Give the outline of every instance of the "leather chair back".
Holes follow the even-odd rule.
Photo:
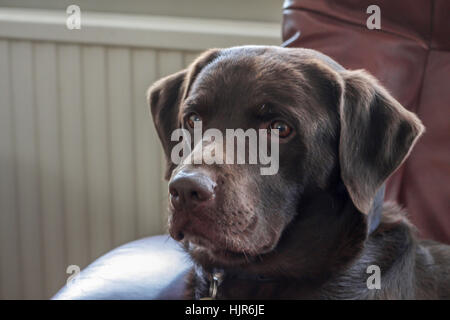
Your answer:
[[[442,242],[450,243],[450,0],[418,0],[412,2],[408,0],[285,0],[284,5],[283,38],[287,46],[312,48],[327,54],[348,69],[365,69],[377,77],[380,81],[403,106],[417,114],[425,125],[427,131],[418,142],[405,163],[388,181],[386,198],[397,202],[405,207],[413,223],[418,227],[420,236]],[[370,30],[365,24],[370,14],[365,12],[372,3],[380,7],[381,29]]]

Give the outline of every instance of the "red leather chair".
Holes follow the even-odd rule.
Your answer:
[[[417,226],[422,237],[450,244],[450,0],[418,0],[414,1],[400,0],[285,0],[284,5],[283,38],[287,46],[312,48],[327,54],[348,69],[365,69],[372,73],[391,93],[404,106],[418,115],[426,127],[426,132],[416,145],[406,162],[391,178],[387,186],[387,199],[394,200],[406,208],[413,223]],[[369,30],[365,24],[370,14],[365,12],[372,3],[380,7],[381,29]]]
[[[403,166],[390,180],[388,187],[388,198],[396,200],[405,206],[424,237],[450,243],[450,78],[450,0],[419,0],[414,2],[403,0],[343,0],[339,1],[317,0],[286,0],[284,6],[283,37],[287,45],[312,48],[324,52],[349,69],[365,68],[381,81],[404,106],[417,113],[427,127],[427,131]],[[175,241],[166,236],[158,236],[135,241],[115,249],[88,266],[75,281],[58,292],[53,299],[179,299],[185,285],[185,277],[192,264],[188,257],[178,246]],[[375,2],[381,8],[381,30],[368,30],[366,26],[366,8]]]

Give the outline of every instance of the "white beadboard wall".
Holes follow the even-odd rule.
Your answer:
[[[68,265],[85,266],[96,258],[117,246],[135,239],[165,232],[167,187],[162,177],[163,168],[162,151],[145,100],[146,88],[159,78],[182,69],[202,50],[211,47],[223,47],[247,43],[260,44],[279,44],[279,26],[267,23],[231,23],[227,21],[206,21],[196,22],[192,19],[132,16],[103,14],[82,15],[82,30],[69,31],[65,27],[65,12],[0,8],[0,299],[45,299],[51,297],[65,282],[68,276],[66,269]]]

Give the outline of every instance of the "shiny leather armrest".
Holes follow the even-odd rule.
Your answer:
[[[188,256],[177,243],[167,235],[159,235],[131,242],[114,249],[98,259],[81,271],[79,275],[60,290],[52,299],[80,299],[84,300],[129,299],[183,299],[183,295],[187,274],[192,267],[192,263]]]

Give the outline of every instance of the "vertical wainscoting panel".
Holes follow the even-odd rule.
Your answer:
[[[17,197],[17,213],[19,217],[20,252],[21,276],[24,294],[24,298],[31,299],[38,298],[43,296],[42,244],[40,203],[39,198],[40,193],[39,186],[37,132],[36,121],[35,98],[33,67],[33,46],[31,42],[23,41],[12,41],[11,46],[11,52],[12,97],[14,112],[15,141],[16,155]]]
[[[59,89],[61,131],[63,192],[65,223],[67,264],[83,267],[89,262],[89,235],[87,205],[87,198],[85,158],[85,127],[82,95],[81,54],[79,45],[58,45],[58,66],[59,73],[58,77]]]
[[[135,216],[136,198],[136,180],[134,164],[134,154],[135,150],[134,137],[134,118],[132,106],[131,83],[131,59],[130,50],[125,48],[107,48],[107,68],[108,72],[107,83],[109,99],[110,115],[109,119],[112,169],[111,175],[113,202],[112,210],[113,214],[113,242],[114,246],[122,244],[133,239],[136,232]]]
[[[55,63],[57,56],[56,45],[52,43],[34,43],[34,70],[35,102],[36,109],[37,125],[39,131],[37,144],[39,149],[40,199],[40,209],[42,221],[43,260],[45,287],[45,297],[49,297],[64,284],[66,263],[65,258],[65,243],[63,199],[61,172],[61,150],[59,112],[57,67]]]
[[[103,254],[112,247],[112,192],[110,175],[111,171],[109,124],[109,115],[107,89],[106,87],[107,81],[106,51],[104,47],[96,46],[83,46],[82,51],[82,77],[84,105],[86,144],[87,185],[89,234],[90,244],[90,261]]]
[[[159,50],[157,58],[158,74],[158,78],[161,78],[171,74],[179,71],[184,68],[184,59],[183,52],[175,51],[171,51]],[[168,188],[167,181],[164,179],[166,160],[161,148],[161,160],[163,167],[160,173],[162,177],[161,190],[163,190],[162,195],[163,210],[162,211],[164,225],[166,225],[167,219],[168,195]]]
[[[201,53],[202,52],[193,52],[187,51],[189,52],[184,52],[183,56],[183,60],[184,64],[186,67],[190,65]]]
[[[12,101],[10,41],[4,40],[0,40],[0,299],[19,299],[22,297],[20,251],[17,204],[16,199],[17,194],[16,177],[16,170],[14,122]]]
[[[158,53],[158,58],[159,78],[166,76],[179,71],[183,69],[185,65],[184,62],[184,56],[183,52],[179,51],[171,51],[160,50]]]
[[[162,179],[161,174],[161,147],[150,113],[149,107],[146,100],[146,93],[150,85],[154,83],[157,79],[157,54],[155,50],[134,49],[132,52],[132,86],[134,121],[135,146],[136,164],[136,185],[137,235],[139,238],[160,233],[164,230],[162,215],[164,209],[161,189],[159,188]]]

